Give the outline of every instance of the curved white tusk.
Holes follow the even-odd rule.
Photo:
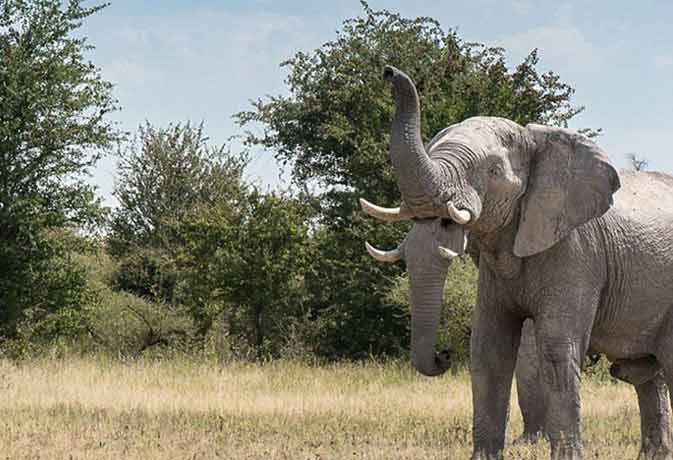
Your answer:
[[[441,257],[445,259],[450,260],[458,256],[459,254],[449,249],[442,246],[438,246],[438,250]]]
[[[402,258],[402,254],[399,248],[389,251],[384,251],[377,249],[372,246],[367,242],[365,242],[365,246],[368,253],[375,259],[381,262],[394,262]]]
[[[457,223],[462,225],[467,224],[471,219],[471,215],[469,210],[463,209],[459,210],[454,206],[452,202],[447,202],[447,208],[449,217]]]
[[[375,205],[360,197],[359,201],[362,209],[366,214],[384,221],[391,221],[410,220],[414,216],[407,207],[403,205],[397,208],[386,208]]]

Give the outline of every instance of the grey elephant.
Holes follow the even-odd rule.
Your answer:
[[[473,316],[470,350],[473,399],[473,460],[502,459],[509,408],[509,399],[524,320],[533,319],[540,384],[544,402],[544,427],[550,442],[552,459],[583,459],[580,425],[580,363],[588,351],[604,353],[613,363],[613,373],[635,385],[640,407],[642,439],[641,459],[673,459],[666,387],[673,387],[673,177],[656,173],[618,173],[594,142],[572,131],[533,124],[524,127],[503,118],[474,117],[440,131],[425,147],[421,140],[419,98],[411,78],[389,65],[383,75],[391,83],[397,104],[390,140],[390,156],[403,200],[398,208],[384,208],[362,201],[365,212],[387,221],[414,219],[414,226],[397,249],[382,252],[367,244],[368,251],[379,260],[405,259],[409,276],[412,326],[411,355],[414,366],[426,376],[441,375],[449,365],[448,355],[435,352],[441,295],[451,258],[464,253],[466,243],[479,249],[478,297]]]

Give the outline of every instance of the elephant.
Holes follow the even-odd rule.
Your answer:
[[[361,199],[364,212],[384,221],[414,220],[411,230],[397,248],[385,252],[365,243],[370,254],[381,261],[405,260],[410,283],[411,323],[411,361],[419,372],[430,377],[443,374],[451,363],[449,353],[435,351],[441,296],[450,261],[470,247],[478,248],[478,295],[472,319],[470,366],[473,401],[473,460],[502,459],[511,388],[525,319],[534,320],[529,334],[535,341],[531,359],[536,358],[544,410],[544,429],[551,445],[551,459],[576,460],[585,458],[580,426],[580,365],[588,352],[603,353],[613,364],[613,374],[634,384],[640,408],[642,442],[639,459],[673,459],[668,391],[673,383],[673,177],[659,172],[617,172],[602,149],[590,139],[572,130],[535,124],[521,125],[500,117],[475,116],[445,128],[424,146],[421,137],[421,114],[418,93],[410,76],[391,66],[385,66],[384,77],[392,86],[396,108],[392,124],[389,153],[402,199],[398,208],[384,208]]]

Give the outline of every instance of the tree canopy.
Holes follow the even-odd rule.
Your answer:
[[[363,1],[364,15],[344,22],[335,39],[310,52],[299,52],[281,64],[290,71],[286,81],[289,95],[255,100],[252,110],[237,114],[237,118],[244,127],[258,121],[265,128],[261,136],[248,131],[245,139],[250,144],[266,147],[282,162],[291,166],[294,179],[299,182],[314,180],[326,187],[345,187],[391,197],[396,197],[395,183],[386,153],[394,104],[389,86],[382,78],[383,66],[390,64],[402,69],[415,80],[421,101],[423,138],[428,140],[438,131],[451,124],[476,115],[502,116],[523,124],[534,122],[563,126],[584,108],[574,106],[569,102],[574,90],[552,71],[540,75],[536,68],[539,58],[536,48],[512,70],[507,68],[504,49],[463,42],[455,31],[443,29],[437,20],[425,17],[409,19],[388,11],[374,11]]]
[[[59,228],[100,224],[103,215],[93,188],[85,180],[89,170],[105,149],[110,148],[121,136],[107,116],[118,107],[112,93],[112,84],[102,78],[99,69],[85,57],[91,46],[76,32],[84,20],[102,9],[105,5],[86,7],[78,0],[71,0],[66,4],[59,0],[5,0],[0,5],[0,237],[3,242],[0,252],[0,326],[9,336],[15,332],[17,323],[30,306],[33,318],[78,302],[67,302],[69,285],[61,277],[77,276],[70,264],[59,262],[66,252],[68,239],[58,239]],[[57,266],[69,273],[55,272]]]
[[[246,161],[245,157],[231,154],[225,145],[213,146],[205,134],[202,123],[194,127],[190,122],[171,124],[164,128],[158,128],[146,122],[139,129],[134,141],[119,152],[118,169],[114,192],[119,204],[112,214],[108,239],[112,253],[118,255],[132,252],[134,247],[162,247],[171,241],[167,230],[176,222],[180,220],[194,207],[200,205],[211,205],[220,201],[230,202],[236,199],[242,187],[242,176]]]

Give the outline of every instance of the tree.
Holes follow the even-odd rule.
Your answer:
[[[147,122],[139,128],[135,141],[119,152],[119,161],[114,193],[119,203],[112,216],[108,241],[113,255],[122,255],[143,247],[161,248],[172,238],[167,232],[170,222],[179,220],[195,206],[202,204],[213,204],[221,200],[229,201],[237,197],[242,186],[241,180],[246,161],[245,157],[230,154],[225,145],[210,146],[208,137],[204,134],[203,123],[193,127],[190,122],[170,124],[165,128],[157,128]]]
[[[641,157],[635,153],[628,153],[626,157],[633,171],[645,171],[648,166],[649,161],[645,158]]]
[[[391,248],[400,243],[409,225],[387,226],[364,218],[358,208],[357,198],[363,196],[381,205],[395,205],[400,200],[395,177],[387,156],[391,118],[394,112],[394,100],[381,75],[385,64],[392,64],[413,76],[420,94],[422,109],[422,134],[426,140],[446,126],[475,115],[504,116],[522,124],[534,122],[563,126],[583,108],[569,104],[574,90],[552,72],[541,74],[537,71],[538,53],[535,49],[513,70],[507,69],[503,49],[463,42],[454,30],[445,31],[438,22],[430,18],[407,19],[385,10],[376,12],[363,2],[364,15],[346,20],[335,38],[312,52],[299,52],[282,64],[289,72],[287,79],[288,95],[255,100],[251,110],[239,113],[237,119],[245,131],[244,138],[248,146],[262,146],[291,168],[293,180],[301,186],[309,182],[319,185],[316,199],[320,228],[316,235],[318,247],[323,251],[316,257],[307,284],[312,296],[313,317],[324,319],[322,353],[332,356],[365,356],[371,353],[396,353],[408,341],[406,313],[386,300],[385,294],[403,270],[399,264],[378,265],[366,256],[362,245],[366,239]],[[248,128],[260,125],[264,128],[260,135]]]
[[[32,308],[33,315],[43,316],[56,309],[76,306],[76,302],[56,301],[62,297],[75,298],[66,291],[80,282],[61,283],[53,271],[56,265],[67,272],[71,265],[59,263],[70,249],[69,238],[59,238],[59,227],[94,227],[101,222],[103,214],[93,188],[85,181],[87,173],[103,152],[120,139],[120,133],[106,116],[118,107],[112,95],[112,85],[103,79],[98,68],[84,56],[92,48],[87,39],[76,33],[84,20],[106,6],[83,7],[80,0],[72,0],[66,5],[60,0],[5,0],[0,5],[0,239],[4,242],[0,248],[0,327],[4,336],[13,336],[26,309]],[[75,271],[62,276],[76,276]]]
[[[174,261],[174,252],[181,243],[180,235],[174,232],[178,223],[195,207],[238,200],[243,188],[241,179],[246,162],[245,157],[231,154],[224,145],[211,147],[201,125],[193,126],[188,122],[184,124],[171,124],[166,128],[156,128],[147,122],[139,128],[136,139],[120,152],[114,195],[119,201],[119,205],[113,212],[107,239],[109,251],[120,263],[115,282],[117,287],[147,299],[173,302],[173,291],[177,277]]]
[[[254,188],[233,206],[224,201],[192,210],[179,225],[179,231],[185,241],[178,259],[180,277],[179,298],[191,311],[196,321],[200,336],[206,335],[217,319],[222,319],[229,335],[240,349],[251,351],[256,358],[278,354],[292,335],[289,331],[304,315],[304,277],[310,252],[309,231],[309,209],[302,200],[278,194],[263,194]]]

